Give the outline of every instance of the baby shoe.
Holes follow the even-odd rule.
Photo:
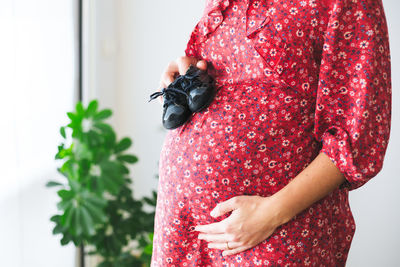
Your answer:
[[[214,86],[214,81],[212,77],[208,75],[206,71],[201,70],[191,64],[185,75],[179,75],[167,88],[163,88],[161,92],[156,92],[150,95],[150,101],[160,96],[164,97],[162,122],[164,127],[167,129],[174,129],[184,124],[190,116],[192,112],[198,112],[209,106],[213,99],[215,93]]]
[[[162,95],[164,100],[163,104],[163,108],[162,123],[165,128],[170,130],[178,127],[184,124],[190,116],[192,112],[190,110],[187,103],[187,95],[185,91],[178,87],[174,87],[177,83],[171,83],[167,88],[163,88],[162,91],[151,94],[149,102],[154,99]]]
[[[214,79],[206,73],[208,72],[200,69],[191,64],[186,73],[186,74],[177,78],[177,82],[181,84],[181,88],[182,88],[186,91],[187,95],[188,106],[192,112],[197,112],[201,111],[206,108],[210,105],[214,97],[215,92],[214,87]]]

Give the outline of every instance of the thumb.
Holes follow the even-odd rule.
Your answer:
[[[214,217],[218,217],[223,215],[224,214],[234,210],[238,208],[239,206],[239,197],[235,197],[231,198],[226,201],[219,203],[210,213],[211,216]]]

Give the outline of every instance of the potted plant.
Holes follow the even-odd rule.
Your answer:
[[[132,181],[129,177],[128,165],[138,162],[138,158],[134,155],[125,152],[132,144],[131,139],[127,137],[117,140],[114,129],[104,121],[112,115],[112,111],[108,109],[98,110],[98,102],[93,99],[85,109],[80,101],[76,105],[75,111],[66,113],[70,120],[69,124],[60,128],[60,133],[64,141],[58,146],[58,151],[55,158],[63,163],[57,170],[65,177],[64,182],[52,181],[47,183],[47,187],[58,187],[57,193],[60,199],[57,205],[59,213],[50,218],[55,224],[52,234],[62,234],[61,244],[65,245],[72,241],[75,246],[85,246],[84,254],[98,254],[102,260],[98,267],[149,266],[152,252],[152,235],[154,224],[154,208],[156,204],[156,192],[152,191],[152,196],[138,200],[133,198],[131,187]]]

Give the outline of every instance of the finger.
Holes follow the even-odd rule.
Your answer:
[[[210,213],[211,216],[214,217],[218,217],[226,213],[234,210],[237,209],[240,203],[241,198],[240,196],[236,196],[218,204],[217,205]]]
[[[222,253],[223,256],[233,255],[244,251],[250,248],[249,246],[239,246],[230,250],[224,250]],[[229,243],[229,247],[232,248],[231,243]]]
[[[180,56],[182,57],[177,58],[176,60],[179,70],[179,74],[181,75],[185,75],[186,73],[186,72],[191,64],[194,65],[196,65],[198,61],[196,58],[192,57]]]
[[[165,71],[162,76],[161,79],[162,88],[167,87],[174,81],[175,77],[175,75],[178,73],[176,72],[172,72],[174,71],[168,72],[170,71]]]
[[[218,249],[226,251],[230,251],[228,249],[227,242],[212,242],[208,244],[208,248]],[[228,244],[230,249],[232,250],[237,248],[241,247],[241,244],[237,242],[229,242]]]
[[[209,234],[201,233],[198,235],[198,239],[200,239],[204,240],[208,242],[214,242],[218,243],[231,242],[233,241],[233,236],[228,234],[222,233],[224,234]]]
[[[205,225],[198,225],[195,227],[195,231],[197,231],[208,234],[220,234],[225,233],[226,225],[226,218],[225,220],[218,222]]]
[[[199,60],[196,65],[196,67],[202,70],[206,70],[207,68],[207,62],[204,60]]]

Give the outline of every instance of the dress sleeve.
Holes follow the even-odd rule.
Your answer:
[[[314,133],[317,140],[322,142],[321,151],[327,155],[344,175],[347,180],[340,186],[353,190],[361,186],[376,175],[382,168],[390,133],[391,115],[391,65],[387,24],[381,0],[335,0],[330,9],[329,18],[324,35],[316,102]]]

